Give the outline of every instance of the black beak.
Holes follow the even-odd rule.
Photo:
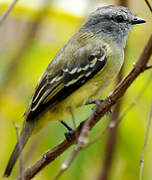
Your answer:
[[[147,21],[143,19],[138,17],[135,17],[131,22],[133,25],[138,24],[145,23]]]

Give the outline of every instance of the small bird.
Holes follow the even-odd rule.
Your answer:
[[[41,77],[31,99],[24,115],[24,121],[20,136],[20,144],[17,142],[4,173],[4,178],[9,176],[16,161],[28,140],[31,135],[37,132],[50,121],[59,121],[67,119],[72,109],[73,113],[75,109],[83,105],[88,101],[97,99],[101,96],[103,91],[111,82],[118,73],[123,63],[124,57],[124,50],[127,38],[131,29],[134,25],[147,22],[143,19],[139,18],[132,14],[132,13],[128,8],[120,6],[109,5],[109,6],[100,7],[90,14],[90,15],[81,27],[56,55],[50,63]]]

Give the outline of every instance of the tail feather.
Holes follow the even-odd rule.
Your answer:
[[[17,143],[12,154],[10,158],[6,169],[3,176],[5,177],[9,177],[10,174],[14,165],[15,165],[15,163],[19,156],[21,152],[21,148],[19,148],[19,143]]]
[[[32,133],[34,128],[34,124],[35,124],[34,120],[32,121],[28,121],[30,122],[25,121],[23,125],[23,126],[20,136],[19,142],[17,142],[15,147],[12,153],[7,166],[3,176],[5,177],[9,177],[9,175],[10,175],[13,168],[15,164],[23,149],[28,140]],[[20,142],[20,145],[19,143]]]

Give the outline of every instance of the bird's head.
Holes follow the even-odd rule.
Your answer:
[[[86,29],[87,31],[103,37],[104,36],[108,36],[113,38],[117,41],[126,41],[127,38],[130,31],[134,25],[143,23],[147,22],[144,19],[137,17],[131,12],[128,8],[120,6],[108,5],[110,6],[105,6],[97,8],[94,12],[92,12],[84,24],[83,23],[82,29]]]

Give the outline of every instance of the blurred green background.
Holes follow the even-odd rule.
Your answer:
[[[16,132],[13,121],[21,128],[23,120],[23,114],[39,78],[48,64],[58,51],[64,44],[79,28],[88,14],[96,7],[111,4],[118,4],[122,1],[100,0],[37,0],[20,0],[5,21],[0,27],[0,178],[2,176],[10,155],[16,142]],[[139,177],[139,172],[140,158],[144,141],[144,137],[150,109],[150,103],[152,95],[152,71],[150,70],[143,73],[131,86],[123,98],[120,109],[120,117],[133,102],[134,105],[127,113],[120,124],[117,130],[116,144],[111,167],[108,173],[108,180],[137,180]],[[96,143],[81,151],[71,167],[62,175],[61,180],[90,180],[95,179],[100,180],[99,176],[104,166],[104,160],[108,132]],[[124,71],[123,77],[132,69],[134,63],[138,58],[152,31],[152,17],[148,8],[143,0],[129,0],[127,3],[130,9],[137,15],[147,20],[147,23],[134,28],[127,42]],[[59,143],[64,137],[66,130],[61,124],[57,122],[51,123],[37,135],[31,138],[23,152],[23,156],[26,161],[24,163],[24,169],[34,162],[47,150]],[[73,146],[44,169],[33,179],[38,180],[47,180],[51,179],[55,176],[64,160],[69,157],[74,147]],[[152,131],[151,131],[146,149],[144,167],[144,173],[143,180],[152,180]],[[95,138],[104,129],[110,117],[107,114],[96,126],[90,134],[90,139]],[[77,125],[89,115],[91,111],[91,106],[80,108],[75,115],[77,120]],[[12,1],[0,0],[0,15],[4,12]],[[17,163],[13,170],[10,179],[17,177],[19,172]],[[114,84],[104,93],[102,98],[105,98],[108,93],[112,91]],[[70,118],[67,122],[72,125]]]

